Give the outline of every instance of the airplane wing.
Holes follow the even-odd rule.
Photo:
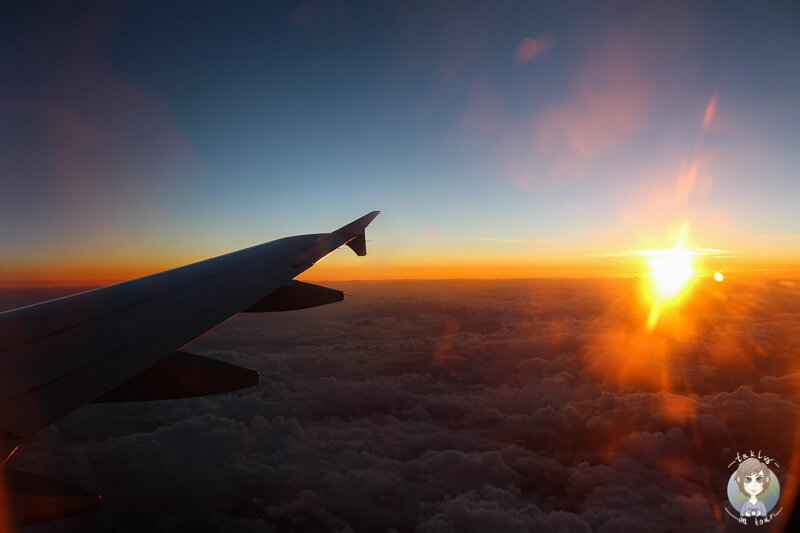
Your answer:
[[[365,228],[380,212],[374,211],[333,232],[288,237],[160,273],[58,299],[0,313],[0,434],[7,459],[20,441],[89,402],[146,400],[186,397],[241,388],[258,382],[258,373],[237,366],[180,351],[182,347],[238,313],[298,309],[342,300],[342,292],[296,281],[292,279],[344,244],[360,255],[366,255]],[[5,468],[8,485],[18,480],[21,502],[37,491],[27,490],[41,480],[17,479]],[[26,522],[54,518],[35,510]],[[17,522],[25,522],[26,509],[17,513]],[[93,495],[96,507],[100,497]]]

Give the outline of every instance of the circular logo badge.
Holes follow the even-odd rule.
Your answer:
[[[737,511],[741,517],[766,517],[775,506],[780,496],[780,484],[778,478],[771,469],[759,461],[750,459],[741,464],[739,468],[731,474],[727,487],[727,495],[733,509]],[[748,464],[749,460],[754,464]]]

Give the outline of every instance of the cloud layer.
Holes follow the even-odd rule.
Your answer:
[[[102,510],[32,531],[92,530],[139,531],[586,531],[719,530],[732,523],[724,511],[728,466],[738,451],[760,449],[777,459],[784,484],[792,456],[798,407],[800,311],[795,287],[772,282],[756,285],[699,285],[695,301],[684,306],[681,329],[667,316],[662,328],[647,336],[635,303],[635,281],[503,281],[340,283],[351,297],[343,304],[294,313],[238,317],[193,344],[189,350],[262,370],[261,386],[237,393],[176,402],[87,406],[28,443],[13,459],[12,467],[45,473],[104,494]]]

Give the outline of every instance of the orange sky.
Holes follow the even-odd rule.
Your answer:
[[[374,250],[365,257],[356,257],[346,248],[331,255],[301,275],[298,279],[313,281],[404,279],[452,279],[469,278],[492,279],[537,278],[582,278],[627,277],[646,274],[648,269],[643,257],[622,253],[605,257],[573,256],[534,257],[527,260],[515,260],[469,255],[462,259],[457,257],[448,261],[439,257],[414,259],[382,256]],[[78,260],[64,265],[21,265],[15,270],[5,269],[0,287],[33,286],[85,286],[110,284],[162,271],[205,258],[187,256],[188,262],[173,258],[168,262],[157,259],[119,259],[117,263],[107,262],[91,267]],[[799,259],[791,254],[760,256],[731,255],[727,256],[696,256],[695,267],[699,276],[708,276],[719,270],[728,276],[763,276],[792,279],[800,276]]]

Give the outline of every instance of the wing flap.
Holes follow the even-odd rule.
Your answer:
[[[344,292],[337,290],[302,282],[295,281],[283,286],[243,311],[248,313],[267,312],[275,312],[304,309],[342,301],[344,297]]]
[[[110,391],[94,401],[99,403],[116,402],[147,401],[186,398],[227,392],[257,385],[259,381],[259,372],[242,367],[199,355],[179,351],[158,362],[153,366]]]

